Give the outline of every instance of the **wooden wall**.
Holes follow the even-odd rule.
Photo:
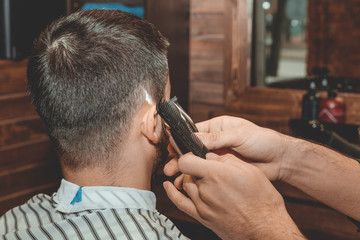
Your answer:
[[[31,104],[27,93],[26,78],[26,67],[27,61],[15,62],[1,60],[0,63],[0,215],[10,208],[23,203],[36,193],[42,192],[50,194],[57,188],[61,177],[60,169],[53,152],[43,124],[34,110]]]
[[[207,119],[215,112],[223,111],[232,100],[236,100],[239,95],[250,81],[251,45],[251,17],[252,1],[246,0],[242,1],[212,0],[192,0],[190,3],[190,48],[189,87],[189,113],[195,122]],[[237,17],[240,21],[232,21]]]
[[[168,51],[169,72],[171,84],[171,95],[177,97],[181,105],[186,110],[188,109],[189,101],[189,25],[189,4],[190,0],[146,0],[146,17],[150,22],[154,24],[157,29],[169,40],[170,44]]]
[[[225,54],[224,50],[226,27],[225,28],[226,17],[225,13],[226,9],[226,1],[212,0],[192,0],[190,3],[190,55],[189,84],[189,115],[196,121],[204,120],[208,118],[210,112],[214,110],[220,110],[224,108],[225,101],[224,98],[224,78],[225,74],[224,69]]]
[[[360,78],[360,43],[360,0],[332,1],[334,0],[310,0],[308,3],[308,19],[307,30],[308,43],[307,69],[310,74],[313,67],[327,67],[330,71],[330,76],[341,77],[349,77]]]

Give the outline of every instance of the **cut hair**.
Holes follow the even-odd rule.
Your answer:
[[[115,147],[125,139],[134,115],[145,102],[145,89],[155,102],[160,100],[164,94],[168,73],[167,50],[168,42],[152,24],[132,14],[116,10],[89,10],[79,11],[59,19],[48,26],[35,42],[33,53],[29,59],[27,75],[29,90],[32,102],[36,110],[47,126],[50,137],[54,143],[58,156],[63,166],[73,170],[83,167],[105,165],[108,158],[110,160]]]

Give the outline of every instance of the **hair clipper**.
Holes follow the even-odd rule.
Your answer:
[[[209,151],[198,137],[193,132],[199,132],[192,120],[182,108],[178,102],[176,97],[174,97],[168,101],[160,101],[156,107],[159,114],[165,122],[167,127],[166,132],[169,138],[170,143],[176,152],[180,155],[182,155],[188,152],[191,152],[195,155],[205,159],[206,155]]]

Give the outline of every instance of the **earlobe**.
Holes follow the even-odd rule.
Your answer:
[[[157,113],[156,108],[155,106],[151,106],[146,112],[144,115],[140,125],[141,131],[144,136],[151,142],[155,144],[159,142],[160,141],[161,131],[161,119],[159,115]]]

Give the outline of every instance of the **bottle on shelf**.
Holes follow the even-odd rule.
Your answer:
[[[315,81],[311,81],[307,93],[303,96],[302,103],[302,118],[307,121],[316,120],[318,119],[318,109],[320,98],[319,94],[316,89],[316,85]]]
[[[321,82],[320,80],[321,88],[320,86],[320,91],[323,91],[328,92],[329,90],[329,85],[328,78],[329,70],[326,68],[322,68],[320,71],[320,77],[319,75]]]
[[[340,123],[344,123],[345,121],[345,106],[344,99],[338,96],[337,95],[337,91],[333,89],[329,89],[331,90],[328,90],[328,94],[327,98],[323,98],[320,100],[319,107],[319,113],[318,117],[319,121],[324,122]]]

